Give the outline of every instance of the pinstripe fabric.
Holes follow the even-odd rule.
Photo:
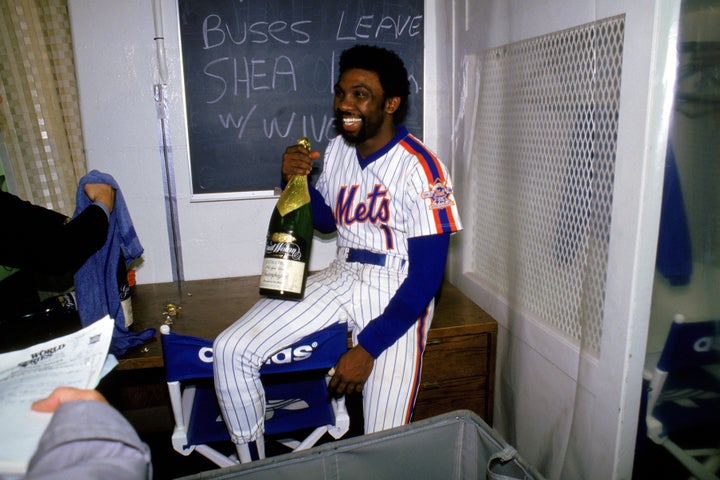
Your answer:
[[[452,196],[452,185],[445,168],[424,146],[401,127],[393,141],[367,159],[359,159],[355,149],[339,137],[329,143],[325,157],[325,168],[315,186],[334,212],[338,235],[339,256],[329,267],[308,279],[305,298],[301,303],[264,298],[216,339],[214,349],[216,388],[222,412],[234,442],[246,443],[256,440],[263,431],[265,400],[258,372],[264,361],[276,352],[310,334],[338,322],[347,322],[356,346],[359,334],[367,324],[381,315],[407,276],[408,242],[409,238],[457,231],[462,228]],[[431,300],[422,315],[405,334],[378,356],[363,391],[365,432],[370,433],[405,424],[410,419],[420,377],[423,351],[434,308]],[[347,248],[358,248],[388,254],[391,258],[386,267],[345,262],[342,253]]]
[[[452,193],[452,184],[445,168],[429,150],[402,127],[394,141],[371,157],[360,163],[355,148],[347,144],[339,136],[330,142],[326,151],[323,172],[316,184],[316,188],[326,200],[335,214],[338,231],[338,246],[364,249],[396,255],[407,258],[407,240],[413,237],[458,231],[462,228],[456,206],[449,195],[447,204],[434,209],[438,204],[429,194],[436,183],[444,184],[448,191]]]
[[[369,321],[381,314],[392,296],[406,276],[406,271],[355,263],[346,263],[338,258],[326,269],[309,277],[305,299],[301,302],[285,301],[267,298],[261,300],[240,319],[219,335],[214,343],[215,380],[220,406],[234,442],[245,443],[255,440],[258,434],[263,432],[265,400],[258,372],[264,361],[276,352],[310,334],[338,322],[347,322],[352,332],[353,344],[357,343],[357,335]],[[425,336],[432,317],[432,304],[423,318],[391,347],[378,357],[364,390],[365,431],[368,433],[404,424],[410,415],[419,376]]]

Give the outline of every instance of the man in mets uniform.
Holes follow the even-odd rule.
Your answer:
[[[264,457],[263,441],[265,402],[259,371],[264,362],[276,352],[314,332],[339,322],[347,322],[354,346],[342,355],[331,372],[329,387],[331,394],[362,392],[365,434],[409,423],[419,383],[422,355],[433,312],[433,300],[443,278],[450,235],[462,229],[453,193],[452,182],[444,165],[401,124],[407,111],[408,76],[402,61],[395,53],[379,47],[359,45],[342,52],[334,98],[335,127],[340,134],[329,143],[324,156],[324,168],[311,192],[315,228],[322,233],[337,231],[338,257],[325,269],[308,278],[305,296],[301,302],[265,298],[216,338],[214,346],[216,388],[222,413],[242,461],[249,461],[248,444],[254,444]],[[310,174],[312,161],[321,155],[296,145],[286,148],[281,169],[284,177]]]

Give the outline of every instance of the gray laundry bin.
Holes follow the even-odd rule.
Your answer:
[[[513,448],[476,414],[467,410],[459,410],[385,431],[328,443],[305,451],[276,456],[263,460],[205,472],[184,479],[213,479],[296,480],[302,479],[335,480],[414,480],[437,479],[441,480],[510,479],[542,479],[543,477],[524,461]]]

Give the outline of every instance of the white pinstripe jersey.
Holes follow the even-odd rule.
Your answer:
[[[398,134],[383,148],[360,162],[355,146],[350,145],[339,136],[331,140],[325,152],[323,170],[315,186],[333,211],[338,232],[338,247],[358,248],[408,258],[408,238],[460,231],[462,227],[452,191],[452,183],[445,167],[426,147],[403,127],[398,127]]]

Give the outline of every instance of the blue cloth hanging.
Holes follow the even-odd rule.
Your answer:
[[[690,281],[692,270],[692,258],[690,234],[681,186],[674,153],[672,146],[668,145],[666,158],[659,233],[656,261],[656,267],[663,276],[668,279],[671,285],[678,286],[687,285]]]
[[[128,266],[143,254],[143,249],[137,236],[123,196],[118,184],[111,175],[93,170],[81,178],[77,193],[74,217],[93,203],[84,192],[84,185],[94,183],[103,183],[112,186],[116,191],[115,203],[109,218],[108,236],[105,244],[83,264],[74,276],[75,288],[79,315],[83,327],[95,322],[108,314],[116,322],[110,348],[111,353],[117,356],[124,354],[130,347],[142,344],[155,336],[155,329],[148,329],[141,332],[132,332],[125,325],[125,320],[119,297],[117,274],[121,251]]]

